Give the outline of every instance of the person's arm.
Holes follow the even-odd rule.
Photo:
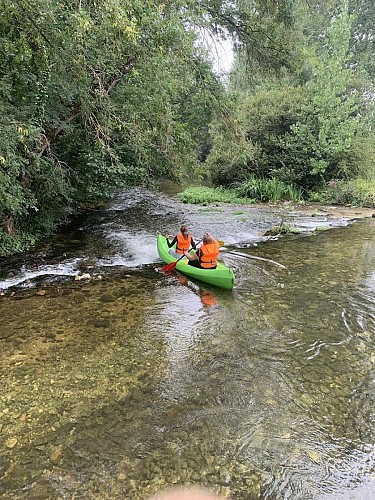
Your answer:
[[[175,244],[177,243],[177,237],[175,236],[172,241],[171,244],[168,239],[167,237],[166,240],[166,241],[169,248],[170,248]]]
[[[190,244],[193,249],[196,250],[196,245],[193,239],[193,237],[191,237],[191,241]]]
[[[185,249],[184,254],[188,259],[189,260],[191,261],[199,259],[198,258],[198,257],[197,253],[190,253],[186,250]],[[199,252],[199,249],[196,251]]]

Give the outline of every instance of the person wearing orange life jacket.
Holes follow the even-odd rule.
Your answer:
[[[204,233],[202,240],[202,244],[195,254],[191,254],[187,251],[184,252],[185,256],[189,259],[189,265],[203,269],[216,269],[217,265],[217,259],[219,255],[220,247],[218,242],[214,239],[210,233]]]
[[[181,257],[185,251],[187,251],[191,248],[196,249],[196,245],[193,238],[189,233],[186,225],[181,225],[179,233],[175,236],[170,243],[168,237],[166,239],[169,249],[170,247],[169,253],[177,258]],[[176,251],[172,248],[176,244]]]

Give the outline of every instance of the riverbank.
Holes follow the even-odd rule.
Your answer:
[[[257,208],[267,207],[281,214],[285,212],[290,213],[299,213],[304,216],[312,216],[310,217],[322,216],[331,217],[337,219],[348,219],[353,220],[358,219],[375,217],[375,210],[371,208],[367,208],[351,206],[324,205],[313,203],[308,203],[304,204],[289,202],[282,202],[284,203],[274,204],[269,203],[250,205]]]

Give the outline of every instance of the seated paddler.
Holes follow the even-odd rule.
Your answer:
[[[169,253],[175,257],[179,258],[183,256],[185,251],[187,251],[191,248],[196,249],[196,245],[193,238],[189,232],[186,225],[181,225],[179,233],[175,236],[171,242],[169,240],[167,236],[166,241],[170,249]],[[176,251],[172,248],[176,244]]]
[[[217,260],[219,255],[220,249],[220,245],[213,237],[210,233],[204,233],[202,240],[202,244],[198,250],[194,253],[190,253],[186,250],[184,253],[189,260],[189,265],[203,269],[216,269],[217,265]]]

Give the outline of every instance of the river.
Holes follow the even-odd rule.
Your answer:
[[[370,218],[355,220],[334,216],[335,208],[317,208],[308,215],[291,207],[194,206],[177,202],[169,193],[136,189],[119,193],[105,209],[86,213],[29,253],[0,261],[1,356],[0,385],[0,496],[7,498],[43,499],[112,498],[144,499],[169,485],[203,485],[227,499],[369,499],[375,497],[374,409],[375,319],[375,220]],[[187,222],[197,239],[207,230],[226,243],[221,253],[226,264],[234,269],[237,278],[233,292],[186,280],[176,273],[163,274],[155,247],[157,232],[174,234],[181,222]],[[263,234],[282,220],[298,228],[300,233],[274,238]],[[76,278],[89,273],[90,280]]]

